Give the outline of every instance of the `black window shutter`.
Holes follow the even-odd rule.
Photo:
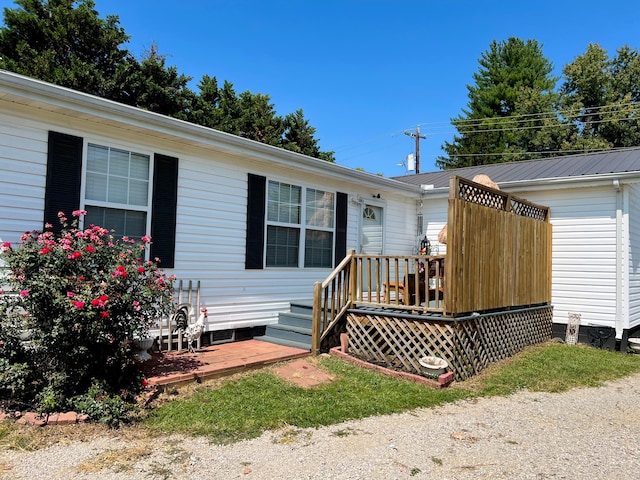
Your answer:
[[[252,174],[248,174],[247,216],[247,225],[245,263],[245,269],[263,269],[265,213],[266,183],[266,177]]]
[[[79,209],[80,199],[83,139],[76,136],[50,131],[48,137],[48,150],[43,225],[49,223],[53,225],[53,231],[59,233],[62,227],[58,218],[58,212],[62,211],[70,220],[72,212]]]
[[[347,219],[348,195],[345,193],[338,192],[336,198],[336,233],[335,256],[335,267],[346,257],[347,251]]]
[[[173,268],[175,261],[175,240],[178,185],[178,158],[158,154],[154,154],[154,163],[151,229],[152,244],[150,250],[151,259],[160,258],[160,268]]]

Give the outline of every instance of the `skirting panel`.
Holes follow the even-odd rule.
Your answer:
[[[347,332],[349,339],[349,353],[369,362],[411,373],[421,373],[419,359],[424,356],[436,356],[447,360],[456,381],[464,380],[478,373],[491,364],[513,355],[527,346],[550,340],[552,330],[552,306],[543,306],[531,308],[491,313],[463,319],[451,320],[406,318],[389,315],[381,310],[376,312],[352,310],[347,313]]]

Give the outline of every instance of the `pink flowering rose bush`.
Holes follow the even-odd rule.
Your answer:
[[[142,379],[135,365],[133,341],[146,335],[150,327],[172,310],[172,277],[168,277],[158,267],[157,262],[143,260],[151,238],[145,237],[139,242],[125,238],[116,241],[108,230],[91,224],[82,230],[78,229],[78,219],[87,212],[76,210],[70,223],[61,211],[59,215],[63,229],[55,235],[48,224],[43,232],[36,231],[23,234],[19,245],[2,244],[0,258],[10,270],[0,285],[9,285],[12,292],[0,292],[0,395],[4,408],[35,408],[41,412],[59,411],[76,407],[79,403],[87,409],[98,399],[119,397],[125,403],[142,388]]]

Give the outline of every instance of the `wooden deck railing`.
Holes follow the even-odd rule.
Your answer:
[[[403,310],[419,311],[421,313],[440,313],[444,311],[444,293],[445,289],[444,268],[445,255],[429,256],[404,256],[382,255],[374,256],[354,255],[353,260],[355,264],[356,276],[356,283],[353,293],[354,302],[360,305],[391,308]]]
[[[377,256],[359,255],[352,250],[324,282],[316,282],[314,286],[314,301],[312,331],[312,353],[319,353],[322,342],[336,325],[347,310],[355,305],[385,308],[426,313],[439,313],[443,312],[444,296],[444,271],[442,267],[445,256]]]
[[[353,306],[395,310],[401,313],[438,314],[450,318],[481,312],[508,310],[512,308],[551,304],[551,264],[552,230],[548,208],[459,177],[451,179],[448,215],[447,255],[430,256],[360,255],[352,251],[325,281],[316,283],[314,293],[314,309],[312,351],[318,353],[324,340],[338,323],[345,312]]]

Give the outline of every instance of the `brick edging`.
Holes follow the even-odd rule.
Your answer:
[[[384,374],[427,385],[437,388],[446,388],[453,382],[454,376],[452,372],[448,372],[440,375],[437,380],[431,379],[418,375],[394,370],[378,365],[372,364],[354,357],[347,353],[343,353],[341,347],[335,347],[330,350],[330,354],[337,356],[361,367],[380,372]]]
[[[0,412],[0,421],[9,420],[15,421],[16,424],[23,425],[41,426],[50,425],[68,425],[87,422],[89,415],[70,412],[45,414],[41,415],[35,412],[25,412],[24,414],[20,412],[14,412],[8,413],[4,412]]]
[[[17,424],[22,425],[40,426],[53,425],[69,425],[83,423],[90,421],[88,415],[75,412],[70,412],[43,414],[39,414],[35,412],[6,412],[0,411],[0,422],[7,420],[13,421]],[[143,407],[147,407],[160,393],[157,387],[150,386],[145,389],[138,399],[138,404]]]

